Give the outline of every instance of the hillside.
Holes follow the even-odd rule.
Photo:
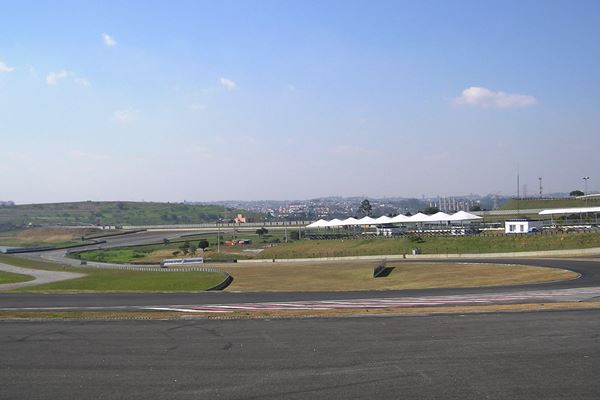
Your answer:
[[[600,206],[600,198],[579,199],[575,198],[561,198],[559,199],[520,199],[517,203],[517,199],[513,199],[504,204],[500,208],[501,210],[532,209],[561,208],[573,207]]]
[[[261,220],[263,215],[256,213],[250,213],[243,210],[236,210],[214,205],[193,205],[177,203],[129,202],[88,202],[33,204],[6,206],[0,206],[0,229],[23,227],[30,224],[48,226],[49,225],[149,225],[211,223],[218,219],[229,220],[239,212],[255,220]]]

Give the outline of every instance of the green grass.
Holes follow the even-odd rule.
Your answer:
[[[217,254],[215,245],[211,245],[211,249],[204,254],[205,258],[217,261],[258,258],[262,259],[283,258],[328,257],[398,254],[411,254],[412,249],[419,248],[423,254],[475,254],[486,253],[554,250],[600,247],[600,233],[560,233],[562,234],[532,235],[512,235],[451,237],[443,236],[405,236],[398,238],[384,238],[356,240],[349,239],[341,240],[302,240],[289,243],[274,244],[272,248],[260,243],[255,243],[247,248],[266,247],[261,253],[243,253],[240,247],[229,248],[221,245],[221,253]],[[173,243],[89,251],[80,253],[80,258],[90,261],[125,263],[158,263],[162,257],[151,258],[150,252],[167,249],[176,251],[182,242],[171,242]],[[171,252],[167,251],[162,258],[174,257]],[[202,252],[198,251],[196,255],[201,256]]]
[[[425,237],[408,237],[381,239],[349,240],[304,240],[268,248],[256,257],[265,259],[276,258],[332,257],[347,256],[400,254],[410,254],[413,248],[420,248],[423,254],[468,254],[552,250],[600,247],[600,233],[566,233],[551,235],[510,235],[486,236],[445,237],[441,236]]]
[[[205,272],[152,272],[109,270],[96,270],[92,271],[86,270],[88,275],[81,278],[24,288],[18,291],[66,291],[123,292],[159,292],[182,291],[186,292],[205,291],[217,285],[224,279],[222,274]]]
[[[196,205],[173,203],[134,202],[88,202],[36,204],[30,204],[10,206],[0,206],[0,227],[21,227],[26,226],[30,223],[37,225],[80,225],[84,224],[121,225],[166,225],[208,223],[212,223],[221,218],[228,220],[234,217],[239,212],[251,218],[262,220],[263,215],[240,210],[230,209],[216,205]]]
[[[28,292],[79,292],[83,291],[104,292],[159,292],[176,291],[189,292],[204,291],[218,285],[223,279],[223,275],[218,273],[200,272],[148,272],[142,271],[104,270],[89,268],[74,268],[59,264],[22,258],[0,254],[0,263],[3,263],[28,268],[47,270],[55,270],[85,273],[85,277],[64,281],[41,285],[18,289],[15,291]]]
[[[24,282],[30,281],[34,279],[35,278],[29,275],[28,275],[12,273],[8,272],[0,271],[0,284],[2,284]]]
[[[241,246],[232,246],[232,247],[221,245],[219,254],[217,251],[217,234],[196,235],[170,242],[139,246],[122,247],[118,248],[86,251],[80,253],[76,253],[75,257],[82,260],[113,263],[126,263],[151,264],[159,262],[162,259],[175,257],[172,252],[181,251],[180,247],[186,240],[191,244],[197,245],[200,239],[205,239],[209,241],[210,247],[203,255],[201,249],[196,252],[195,256],[203,256],[207,259],[218,261],[226,261],[236,259],[244,259],[255,258],[253,253],[244,254],[243,249],[255,249],[262,248],[274,243],[283,241],[284,237],[284,231],[274,231],[260,238],[256,233],[244,232],[237,232],[236,239],[251,239],[253,244]],[[221,241],[232,240],[233,237],[230,231],[221,234]],[[158,257],[151,255],[156,251],[161,251],[162,255]],[[178,254],[177,257],[182,257],[184,254]]]

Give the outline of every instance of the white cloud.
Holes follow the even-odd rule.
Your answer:
[[[74,73],[64,70],[56,72],[50,72],[46,77],[46,82],[48,85],[55,86],[59,84],[62,80],[66,79],[70,79],[74,83],[81,86],[90,86],[90,82],[86,79],[81,77]],[[35,69],[31,68],[29,73],[36,74]]]
[[[76,77],[72,80],[78,85],[83,86],[90,86],[90,82],[84,78]]]
[[[46,77],[46,83],[49,85],[56,85],[62,80],[68,77],[69,73],[64,70],[62,70],[58,72],[50,72]]]
[[[10,67],[4,63],[5,62],[0,61],[0,73],[8,73],[14,71],[15,68],[14,67]]]
[[[31,65],[27,65],[28,70],[30,74],[33,78],[38,78],[38,74],[35,68]]]
[[[462,105],[466,105],[487,108],[520,108],[532,106],[538,103],[535,97],[529,95],[508,93],[501,91],[493,91],[489,89],[481,87],[470,87],[464,90],[463,89],[461,96],[454,99],[454,103]]]
[[[106,33],[102,33],[102,39],[104,44],[108,47],[115,47],[117,44],[116,40],[111,36]]]
[[[237,84],[233,81],[229,79],[225,78],[220,78],[219,80],[220,84],[226,88],[227,90],[232,91],[236,89],[237,88]]]
[[[131,109],[123,110],[119,110],[114,112],[113,114],[113,118],[115,122],[122,124],[126,124],[130,123],[134,121],[139,117],[140,111],[137,109],[129,108]]]

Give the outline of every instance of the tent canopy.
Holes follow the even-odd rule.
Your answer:
[[[454,214],[450,216],[449,215],[449,220],[452,221],[456,222],[482,219],[482,217],[463,211],[459,211]]]
[[[371,225],[376,224],[376,220],[368,216],[365,216],[357,221],[359,225]]]
[[[383,224],[390,223],[392,220],[392,218],[384,215],[380,217],[376,219],[375,218],[375,223],[379,224]]]
[[[464,211],[460,211],[451,215],[441,212],[431,215],[427,215],[422,213],[418,213],[409,217],[400,214],[392,218],[386,216],[382,216],[376,219],[367,216],[359,220],[355,218],[351,217],[344,220],[334,219],[330,221],[320,220],[312,223],[306,226],[308,228],[333,227],[359,225],[393,224],[400,223],[430,223],[450,221],[451,222],[457,222],[470,221],[482,219],[482,217]],[[556,209],[552,210],[545,210],[539,213],[542,215],[547,214],[563,214],[593,212],[600,212],[600,207],[588,207],[586,208]]]
[[[355,225],[359,225],[359,224],[358,220],[352,217],[350,217],[346,219],[342,221],[341,221],[340,225],[343,226]]]
[[[402,214],[400,214],[392,218],[391,219],[388,223],[400,223],[405,222],[410,218]]]
[[[545,215],[566,214],[571,214],[594,213],[600,213],[600,207],[578,207],[576,208],[567,208],[549,209],[540,211],[538,215]]]

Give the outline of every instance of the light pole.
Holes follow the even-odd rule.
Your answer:
[[[588,180],[591,178],[588,176],[586,176],[582,178],[584,182],[585,190],[584,194],[587,195],[588,193],[587,194],[588,188]]]
[[[217,226],[218,230],[217,239],[217,252],[219,255],[220,251],[220,227],[219,220],[217,220]]]
[[[586,176],[582,178],[584,180],[585,192],[584,191],[585,198],[585,202],[586,208],[588,205],[588,196],[587,198],[588,192],[588,180],[591,178],[588,176]]]

